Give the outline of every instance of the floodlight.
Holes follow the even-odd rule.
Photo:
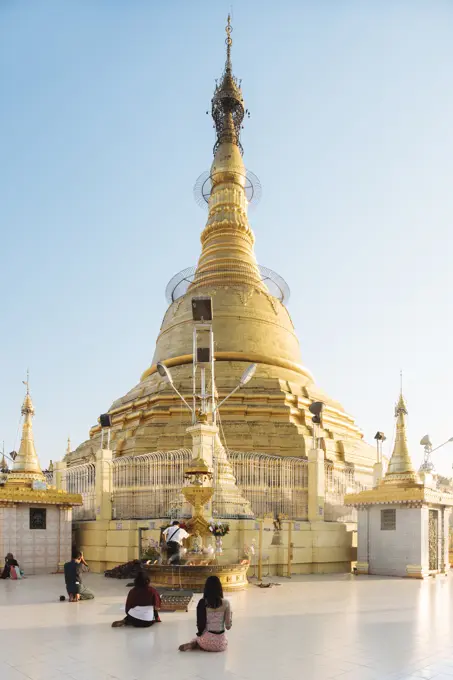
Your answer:
[[[170,370],[162,362],[158,362],[156,366],[158,372],[160,376],[167,379],[172,386],[173,384],[173,379]]]
[[[192,313],[193,321],[205,323],[206,322],[211,322],[213,318],[212,313],[212,298],[204,296],[205,297],[196,297],[192,298]]]
[[[242,387],[246,385],[253,377],[255,373],[257,368],[257,364],[251,364],[244,372],[241,377],[239,381],[240,386]]]
[[[106,413],[108,414],[101,414],[99,419],[101,427],[102,428],[110,428],[112,423],[112,420],[110,414]]]
[[[245,385],[251,380],[255,373],[257,368],[257,364],[251,364],[243,373],[240,379],[238,385],[214,408],[214,413],[216,413],[220,407],[228,399],[241,388]]]
[[[156,368],[160,376],[167,379],[169,383],[175,392],[180,398],[186,406],[191,412],[193,415],[193,410],[181,393],[178,390],[175,386],[173,380],[171,373],[167,366],[161,362],[157,362]]]

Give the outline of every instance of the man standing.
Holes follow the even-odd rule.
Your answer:
[[[183,540],[189,537],[190,535],[186,530],[180,527],[180,521],[175,520],[170,527],[162,532],[166,542],[167,554],[167,562],[170,564],[180,564],[180,554]]]
[[[89,600],[94,598],[94,594],[85,586],[83,585],[81,576],[82,570],[82,565],[86,564],[82,552],[78,550],[74,551],[72,560],[64,564],[64,571],[66,587],[70,602],[76,602],[80,600]]]

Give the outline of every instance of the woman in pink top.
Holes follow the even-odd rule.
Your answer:
[[[198,648],[210,652],[220,652],[227,650],[228,642],[225,631],[230,629],[232,625],[232,614],[229,601],[223,598],[223,591],[221,583],[217,576],[209,576],[205,584],[204,594],[197,607],[197,637],[189,643],[184,644],[179,647],[180,652]]]

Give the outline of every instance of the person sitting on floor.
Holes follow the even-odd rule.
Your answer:
[[[209,576],[206,580],[203,597],[198,604],[197,609],[197,637],[189,643],[184,644],[179,647],[179,651],[185,651],[193,649],[200,649],[211,652],[219,652],[227,650],[228,642],[225,631],[230,629],[232,625],[232,613],[229,601],[223,598],[223,591],[221,583],[217,576]]]
[[[17,561],[14,557],[12,553],[8,553],[5,558],[5,562],[3,571],[2,572],[1,577],[2,579],[6,579],[11,577],[11,569],[16,567],[20,567]]]
[[[89,600],[94,598],[94,594],[82,583],[82,565],[86,564],[82,552],[78,550],[74,550],[72,560],[64,564],[64,572],[66,587],[70,602],[77,602],[81,600]]]
[[[125,607],[126,617],[118,621],[112,622],[112,627],[132,626],[139,628],[151,627],[155,622],[160,622],[158,611],[161,605],[161,600],[158,591],[150,585],[150,576],[143,571],[139,571],[134,581],[134,586],[128,594]]]

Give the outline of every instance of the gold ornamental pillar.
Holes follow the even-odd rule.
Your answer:
[[[96,454],[95,498],[96,516],[96,520],[103,521],[110,521],[112,518],[112,477],[111,473],[112,459],[112,450],[108,449],[99,449]]]
[[[324,451],[321,449],[311,449],[308,453],[308,521],[315,522],[324,521],[325,487],[325,470]]]

